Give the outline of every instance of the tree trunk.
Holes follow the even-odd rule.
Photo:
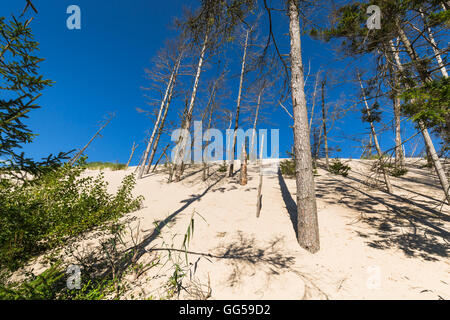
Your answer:
[[[174,79],[173,79],[169,94],[166,105],[165,106],[164,111],[155,141],[153,144],[151,154],[148,162],[148,166],[145,173],[148,174],[150,170],[154,157],[156,153],[160,138],[162,134],[164,128],[165,122],[168,112],[172,98],[175,85],[179,68],[180,67],[181,59],[179,59],[176,66]]]
[[[137,178],[141,179],[144,173],[147,162],[151,149],[155,135],[158,129],[164,108],[166,104],[175,75],[179,61],[181,60],[181,52],[176,64],[173,68],[170,76],[168,84],[166,88],[165,94],[161,103],[155,124],[144,154],[144,158],[141,166],[139,170]],[[151,166],[151,163],[148,164]]]
[[[450,204],[450,186],[443,167],[435,149],[432,141],[427,129],[422,121],[419,121],[418,124],[423,133],[424,139],[431,157],[435,166],[435,169],[445,194],[448,203]]]
[[[88,142],[69,162],[71,166],[75,163],[78,158],[79,158],[92,142],[100,133],[110,122],[114,116],[114,115],[110,117],[105,124],[101,126],[97,132],[95,134]]]
[[[395,134],[395,165],[398,169],[404,167],[405,163],[405,158],[404,153],[402,148],[401,131],[401,102],[399,97],[399,93],[400,89],[398,85],[399,83],[399,76],[395,71],[391,64],[389,64],[389,68],[392,75],[392,80],[393,82],[392,86],[394,95],[392,99],[393,99],[394,118]],[[390,59],[395,56],[395,48],[394,44],[391,39],[389,42],[390,47],[386,51],[387,55]],[[392,53],[388,53],[390,49]],[[393,59],[397,60],[396,58]]]
[[[298,241],[301,246],[312,253],[318,252],[320,248],[319,231],[317,213],[315,189],[311,155],[310,138],[305,94],[304,89],[304,78],[301,51],[300,29],[298,11],[295,0],[288,0],[288,11],[290,22],[289,30],[290,36],[291,87],[294,123],[294,139],[295,161],[297,196],[298,234]]]
[[[126,165],[126,169],[128,169],[130,163],[134,154],[136,147],[137,149],[137,144],[136,146],[134,141],[133,144],[130,156],[128,161]]]
[[[318,82],[318,78],[320,73],[320,71],[319,71],[316,76],[314,88],[313,95],[313,99],[311,111],[309,126],[310,131],[311,130],[314,113],[315,105],[316,95]]]
[[[328,146],[327,134],[326,119],[326,111],[324,93],[324,89],[326,81],[327,80],[323,80],[322,83],[322,119],[323,127],[324,145],[325,153],[326,165],[326,169],[329,170],[329,165]]]
[[[394,112],[395,134],[395,166],[398,168],[402,168],[405,166],[405,162],[404,155],[402,148],[401,129],[400,125],[401,121],[400,116],[400,110],[401,106],[400,103],[400,99],[397,95],[392,99],[394,99],[393,104],[394,102]]]
[[[217,79],[214,83],[209,101],[208,100],[209,112],[209,117],[208,122],[207,131],[208,133],[211,127],[213,111],[214,110],[215,102],[216,86],[219,79]],[[209,159],[205,158],[205,154],[204,150],[206,149],[207,145],[205,144],[203,151],[202,159],[203,165],[203,170],[202,177],[203,181],[207,181],[206,180],[209,175]],[[208,138],[209,141],[209,136],[204,139]]]
[[[258,95],[257,104],[254,122],[253,127],[251,142],[251,146],[249,150],[250,158],[251,161],[255,160],[252,158],[256,158],[256,155],[254,155],[254,139],[255,141],[257,123],[259,115],[260,104],[262,93],[263,95],[264,88],[262,88],[259,93]]]
[[[237,101],[236,113],[234,133],[233,137],[232,146],[232,157],[229,169],[229,177],[232,177],[234,172],[234,160],[236,156],[236,150],[237,130],[239,125],[239,121],[240,107],[242,90],[246,59],[248,40],[249,34],[251,30],[250,28],[249,30],[247,30],[245,42],[244,47],[244,51],[242,61],[241,71],[240,78],[239,89]]]
[[[208,32],[206,32],[202,47],[197,69],[190,101],[186,116],[184,123],[183,129],[189,131],[191,123],[192,115],[194,106],[200,77],[205,54],[206,53],[206,49],[208,42]],[[176,183],[181,180],[181,178],[183,167],[184,157],[187,145],[183,146],[184,143],[181,135],[177,145],[175,164],[176,166],[175,179]],[[176,165],[179,160],[180,165]]]
[[[167,148],[170,146],[170,142],[169,145],[168,143],[162,152],[160,156],[156,162],[153,168],[152,172],[154,172],[156,170],[157,166],[162,158],[163,155],[165,155]]]
[[[445,173],[444,169],[440,160],[437,154],[430,136],[427,129],[425,125],[422,121],[417,121],[423,135],[426,147],[429,153],[439,179],[446,198],[448,203],[450,203],[450,198],[449,183]],[[432,80],[423,69],[420,65],[416,54],[410,42],[405,33],[397,21],[397,27],[401,41],[402,41],[411,60],[422,79],[424,83],[428,82]],[[401,72],[403,68],[402,63],[398,63],[398,67]]]
[[[426,27],[428,35],[429,40],[431,44],[436,59],[439,67],[442,74],[445,78],[448,78],[448,74],[445,65],[441,56],[440,51],[434,38],[431,28],[428,26],[426,26],[427,24],[425,14],[421,7],[419,10],[424,24]]]
[[[388,175],[382,159],[383,155],[383,154],[379,145],[375,129],[375,127],[372,121],[370,121],[371,132],[373,137],[374,144],[377,151],[382,170],[386,186],[388,193],[394,194],[393,193],[393,189]],[[367,113],[367,115],[370,119],[371,113],[370,115],[370,111],[364,92],[364,88],[361,80],[359,75],[358,73],[358,77],[360,84],[362,93]]]

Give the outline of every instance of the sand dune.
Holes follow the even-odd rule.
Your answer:
[[[441,203],[443,196],[436,178],[430,169],[420,169],[417,164],[410,164],[408,175],[393,179],[395,196],[374,188],[381,180],[369,175],[371,161],[349,160],[352,169],[348,177],[337,176],[319,168],[316,180],[321,249],[317,254],[310,254],[297,245],[295,226],[295,181],[276,174],[265,175],[263,185],[263,204],[260,218],[255,218],[258,166],[249,166],[249,183],[245,186],[238,185],[237,177],[229,178],[214,167],[207,182],[202,182],[200,168],[195,166],[188,169],[184,180],[179,183],[166,184],[167,175],[163,173],[151,174],[138,182],[135,192],[145,196],[144,208],[132,214],[136,219],[133,224],[140,227],[140,239],[147,251],[141,256],[144,262],[152,253],[150,249],[170,244],[179,249],[192,216],[195,222],[195,232],[188,249],[190,263],[195,264],[195,274],[192,278],[206,293],[209,282],[211,299],[450,299],[448,247],[450,207]],[[155,275],[152,281],[131,279],[137,292],[159,296]],[[104,172],[111,188],[117,186],[126,171]],[[199,298],[183,292],[182,298]],[[155,231],[155,220],[158,226]]]
[[[127,237],[127,246],[136,248],[136,260],[144,265],[167,257],[169,247],[172,260],[183,264],[187,256],[181,246],[192,217],[195,225],[193,236],[189,243],[187,257],[190,268],[183,281],[184,288],[180,295],[172,298],[197,299],[450,299],[448,250],[450,207],[442,204],[443,195],[433,171],[421,168],[417,161],[410,160],[409,171],[404,177],[392,178],[395,196],[376,188],[382,181],[370,174],[371,161],[353,160],[348,161],[352,169],[348,177],[334,175],[322,169],[317,169],[316,188],[320,232],[321,250],[313,255],[299,247],[296,238],[295,181],[269,171],[263,178],[261,217],[256,218],[256,204],[258,167],[250,164],[248,185],[242,187],[237,180],[217,171],[218,165],[213,166],[209,179],[204,183],[201,178],[201,168],[194,166],[187,169],[184,180],[178,183],[167,184],[167,174],[161,171],[147,176],[137,182],[135,194],[145,196],[144,208],[125,217],[131,227]],[[130,274],[127,278],[130,287],[126,298],[167,298],[167,280],[175,270],[172,262],[143,270],[139,276]],[[112,191],[118,186],[125,175],[133,172],[134,167],[125,171],[103,171]],[[96,238],[73,244],[80,255],[88,248],[95,251]]]

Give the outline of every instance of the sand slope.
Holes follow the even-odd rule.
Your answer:
[[[296,241],[295,220],[295,181],[274,173],[264,176],[261,218],[255,218],[258,166],[249,166],[249,185],[241,186],[237,183],[238,175],[230,179],[213,167],[208,181],[202,182],[199,167],[188,168],[183,182],[168,184],[166,173],[150,174],[138,182],[135,192],[145,196],[144,208],[132,214],[135,228],[139,228],[139,242],[143,251],[139,258],[144,262],[155,258],[151,248],[181,248],[182,238],[193,216],[195,224],[194,235],[189,244],[190,277],[186,276],[186,287],[190,293],[183,292],[179,298],[247,299],[450,299],[448,248],[450,207],[441,203],[443,196],[436,178],[430,169],[420,169],[418,163],[410,164],[408,175],[392,179],[395,195],[390,195],[373,187],[381,183],[376,176],[370,174],[371,161],[352,160],[350,164],[352,169],[348,177],[335,176],[319,168],[316,184],[321,246],[321,251],[313,255],[300,248]],[[143,296],[161,297],[164,291],[163,278],[170,275],[171,269],[162,269],[156,274],[153,270],[138,279],[129,279]],[[126,172],[104,172],[111,188],[115,188]],[[194,280],[190,285],[188,278]]]

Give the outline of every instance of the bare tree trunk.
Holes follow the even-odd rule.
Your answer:
[[[200,77],[205,54],[208,42],[208,32],[206,32],[201,51],[200,55],[192,92],[190,102],[187,111],[183,129],[189,131],[191,123],[192,115],[194,106]],[[187,146],[184,142],[181,135],[177,145],[175,164],[179,161],[181,165],[177,165],[175,176],[175,181],[177,182],[181,180],[182,171],[183,169],[184,157]]]
[[[401,106],[400,103],[400,99],[397,95],[393,98],[394,100],[394,112],[395,134],[395,167],[400,168],[404,167],[405,163],[404,154],[402,148],[401,129],[400,125],[401,121],[400,116],[400,110]]]
[[[398,168],[404,167],[405,163],[405,156],[402,148],[401,129],[401,102],[399,96],[399,76],[395,71],[391,64],[389,64],[389,68],[392,75],[392,79],[393,83],[392,86],[394,95],[393,98],[394,120],[395,132],[395,166]],[[395,55],[395,48],[394,44],[392,40],[390,40],[389,43],[390,48],[386,50],[386,54],[390,60],[393,56],[398,64],[399,57]],[[393,53],[389,53],[390,50]]]
[[[214,83],[209,101],[208,100],[209,110],[209,117],[208,121],[207,132],[210,130],[212,121],[212,116],[214,108],[215,102],[216,87],[218,80],[218,78]],[[205,158],[205,154],[204,150],[206,149],[207,145],[205,145],[203,149],[203,153],[202,157],[203,167],[202,177],[203,181],[206,181],[207,177],[209,174],[209,159]],[[207,138],[208,138],[209,141],[209,135]]]
[[[290,51],[291,73],[291,84],[294,126],[295,169],[296,173],[297,199],[298,229],[298,241],[301,246],[312,253],[319,251],[320,247],[319,232],[316,203],[315,186],[312,164],[308,118],[304,88],[304,78],[301,51],[300,27],[299,22],[298,9],[295,0],[288,0],[288,12],[290,20],[289,33],[290,31]]]
[[[138,173],[137,179],[141,179],[144,173],[146,165],[156,132],[157,132],[165,105],[169,96],[169,95],[176,72],[178,66],[182,56],[181,52],[176,64],[173,68],[170,76],[168,84],[166,88],[165,94],[161,103],[158,114],[152,133],[148,142],[147,147],[144,154],[144,159]],[[151,163],[148,164],[151,166]]]
[[[245,140],[242,147],[241,160],[240,181],[240,185],[246,185],[248,181],[247,174],[247,154],[245,144]]]
[[[443,167],[441,162],[434,147],[434,145],[432,141],[428,131],[426,127],[422,121],[418,122],[420,128],[422,131],[424,137],[425,143],[428,149],[430,155],[435,166],[435,169],[443,189],[448,203],[450,204],[450,186]]]
[[[157,166],[162,158],[162,156],[166,154],[166,151],[169,146],[170,146],[170,142],[169,145],[168,143],[162,152],[160,156],[156,162],[153,168],[152,172],[154,172],[156,170]]]
[[[379,145],[375,129],[375,127],[372,121],[370,121],[371,132],[373,137],[374,144],[377,151],[383,174],[386,186],[388,193],[394,194],[393,193],[393,189],[388,175],[382,159],[383,155],[383,154]],[[360,75],[358,73],[358,78],[360,83],[361,89],[362,94],[366,109],[368,118],[370,119],[371,113],[370,115],[370,110],[365,96],[364,89],[362,82],[360,78]]]
[[[254,150],[254,144],[256,133],[256,128],[259,115],[259,112],[261,99],[262,93],[263,95],[264,88],[262,88],[258,94],[256,111],[255,116],[253,127],[251,142],[251,146],[249,150],[250,158],[251,162],[253,160]]]
[[[326,163],[326,169],[329,170],[329,165],[328,146],[327,134],[326,119],[326,111],[324,93],[324,86],[325,88],[326,79],[322,81],[322,120],[323,128],[324,144]]]
[[[133,146],[132,147],[130,156],[128,161],[126,165],[126,169],[128,168],[134,154],[135,150],[136,149],[138,145],[135,145],[135,142],[133,142]]]
[[[167,101],[167,102],[164,108],[164,112],[160,123],[155,141],[153,144],[151,154],[149,159],[147,168],[145,173],[148,174],[150,170],[154,157],[156,153],[160,138],[164,129],[165,122],[168,112],[172,98],[175,85],[179,68],[180,67],[181,59],[179,59],[176,66],[174,79],[173,79],[169,94]]]
[[[423,135],[426,147],[429,153],[439,179],[446,198],[448,203],[450,203],[450,198],[449,183],[445,171],[439,158],[437,155],[435,148],[427,129],[425,125],[422,121],[418,121],[418,123]],[[420,66],[417,55],[414,50],[410,42],[405,33],[397,21],[397,27],[401,41],[402,41],[411,60],[422,79],[424,83],[428,82],[432,80],[430,76],[426,74],[426,71]],[[398,63],[398,67],[401,72],[403,68],[402,63]]]
[[[436,59],[439,67],[442,74],[445,78],[448,78],[448,74],[445,65],[441,56],[440,51],[434,38],[431,28],[428,26],[426,26],[427,24],[425,14],[421,7],[419,10],[424,24],[426,27],[428,35],[429,40],[431,44]]]
[[[313,95],[313,99],[311,112],[309,126],[310,131],[311,129],[312,123],[314,115],[315,104],[317,88],[318,83],[318,79],[320,72],[321,71],[319,71],[316,76],[314,88]]]
[[[105,123],[105,124],[100,127],[99,129],[94,135],[88,142],[69,162],[71,166],[75,163],[78,158],[79,158],[92,142],[100,133],[111,121],[114,116],[113,114]]]
[[[234,170],[234,160],[236,156],[236,150],[237,130],[239,125],[239,121],[240,107],[242,90],[245,67],[247,51],[248,40],[249,34],[252,30],[250,29],[248,30],[247,30],[245,42],[244,47],[244,51],[242,61],[239,88],[237,103],[236,112],[235,125],[232,146],[233,152],[231,161],[229,169],[229,177],[233,176]]]

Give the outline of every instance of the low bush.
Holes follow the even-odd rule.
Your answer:
[[[395,167],[388,171],[391,176],[398,177],[405,175],[408,171],[406,168],[399,167]]]
[[[224,163],[219,167],[218,172],[227,172],[228,168],[228,166]]]
[[[18,183],[10,179],[0,179],[0,269],[6,267],[11,270],[19,268],[27,259],[48,249],[53,248],[61,244],[69,238],[89,230],[107,221],[115,220],[127,213],[138,209],[141,205],[142,197],[133,198],[132,193],[135,183],[134,175],[127,175],[123,180],[115,195],[109,194],[107,190],[107,186],[102,173],[96,177],[80,175],[86,168],[82,160],[75,166],[65,165],[42,176],[30,182]]]
[[[341,175],[345,177],[348,175],[348,171],[351,169],[350,166],[344,164],[338,159],[333,159],[329,167],[329,171],[334,174],[339,175]]]
[[[286,176],[294,177],[295,175],[295,163],[293,159],[287,159],[280,162],[280,169],[282,174]]]

